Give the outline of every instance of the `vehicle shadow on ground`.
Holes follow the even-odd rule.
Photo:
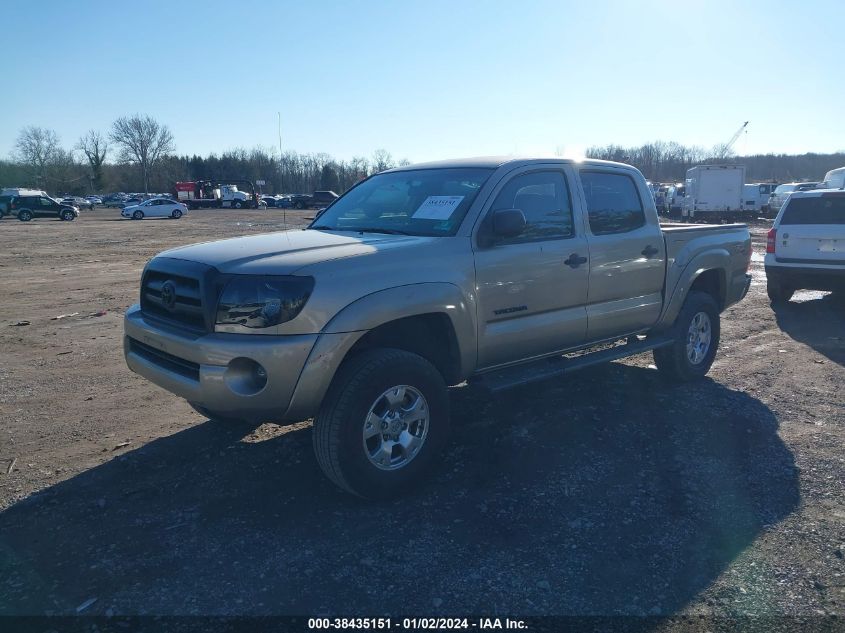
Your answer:
[[[763,530],[786,517],[800,502],[794,457],[778,437],[776,417],[760,401],[710,380],[681,387],[666,387],[652,370],[615,363],[562,380],[520,388],[504,397],[490,398],[466,388],[453,390],[454,441],[429,481],[395,502],[366,502],[337,491],[320,473],[311,453],[310,429],[295,430],[258,443],[242,441],[244,431],[207,422],[155,441],[22,501],[0,515],[0,613],[72,612],[91,597],[98,600],[85,613],[319,614],[354,615],[654,614],[675,612],[704,590]]]
[[[793,301],[782,305],[773,306],[777,323],[781,330],[795,340],[811,347],[831,360],[845,366],[845,301],[828,293],[821,298],[800,302]]]

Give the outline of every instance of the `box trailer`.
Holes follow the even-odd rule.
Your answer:
[[[704,165],[691,168],[686,172],[685,187],[685,196],[682,209],[682,216],[697,221],[732,221],[754,217],[755,212],[745,208],[743,204],[743,192],[745,177],[745,167],[738,165]]]

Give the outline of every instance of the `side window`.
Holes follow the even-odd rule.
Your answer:
[[[52,201],[46,198],[42,198],[44,197],[38,199],[38,203],[41,207],[45,208],[49,208],[53,206]]]
[[[574,236],[574,224],[569,192],[563,173],[559,171],[543,171],[516,176],[507,183],[497,196],[491,210],[520,209],[526,217],[527,227],[522,234],[513,238],[503,238],[496,240],[497,244],[526,242],[566,238]]]
[[[580,175],[585,195],[591,232],[595,235],[603,235],[630,232],[646,224],[643,206],[634,181],[629,175],[597,171],[582,171]]]

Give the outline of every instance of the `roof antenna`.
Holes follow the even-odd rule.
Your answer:
[[[282,146],[281,123],[281,114],[278,110],[278,130],[279,150],[280,154],[279,161],[279,171],[280,181],[281,183],[282,165]],[[283,222],[285,233],[288,229],[286,219],[286,207],[283,207]]]

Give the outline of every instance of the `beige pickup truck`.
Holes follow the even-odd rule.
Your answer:
[[[418,482],[447,439],[449,428],[448,386],[468,381],[492,392],[534,380],[551,379],[578,368],[652,350],[658,369],[670,380],[683,381],[704,377],[714,360],[720,337],[720,312],[743,298],[749,288],[750,236],[746,225],[661,225],[643,174],[627,165],[591,160],[480,158],[413,165],[380,173],[356,185],[321,213],[308,228],[175,248],[153,258],[142,273],[140,302],[125,314],[125,355],[129,368],[184,399],[213,421],[294,421],[314,417],[313,444],[322,471],[342,488],[365,497],[389,497]]]

